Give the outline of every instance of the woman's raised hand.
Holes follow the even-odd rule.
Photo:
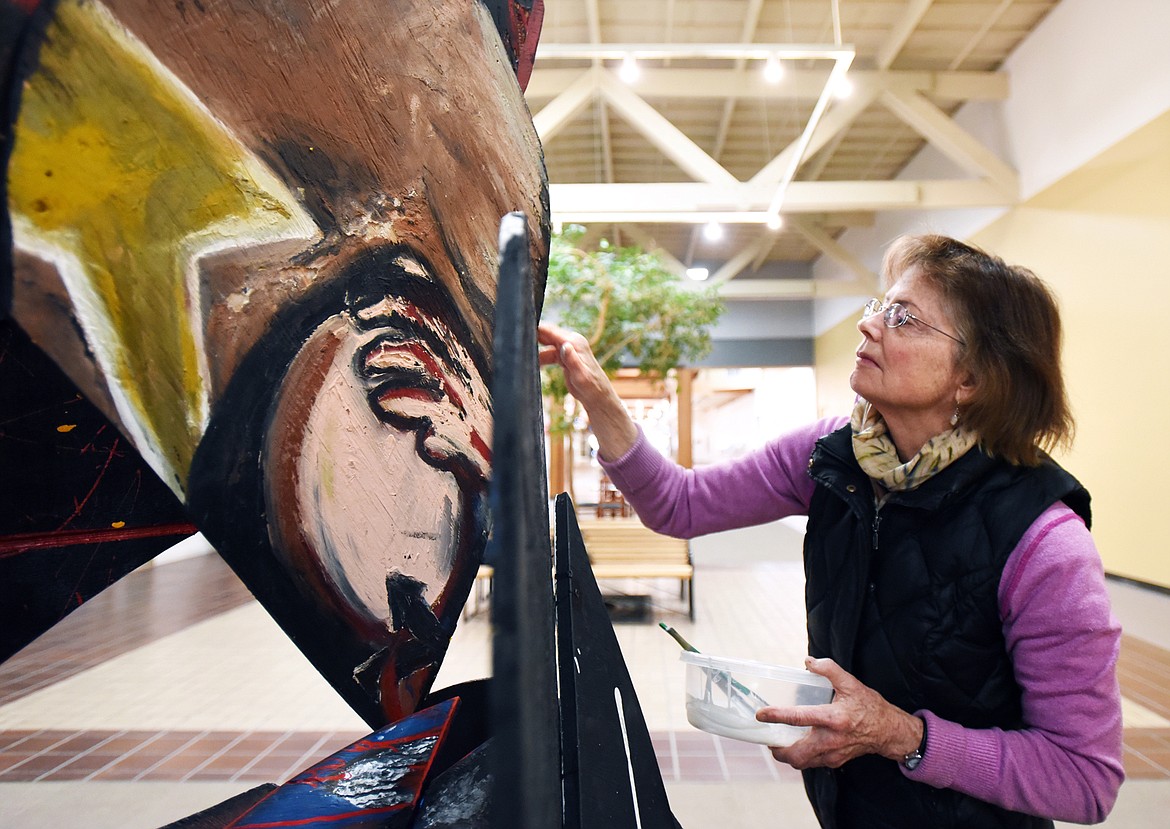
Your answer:
[[[559,364],[563,370],[568,391],[585,409],[589,416],[591,426],[599,444],[599,450],[604,458],[614,460],[625,454],[637,440],[638,430],[584,337],[580,334],[548,323],[538,325],[539,361],[541,365]]]
[[[559,364],[562,368],[569,393],[589,410],[595,403],[608,395],[612,389],[609,379],[591,351],[590,345],[583,335],[548,323],[538,325],[539,361],[541,365]]]

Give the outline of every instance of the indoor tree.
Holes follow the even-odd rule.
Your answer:
[[[585,228],[571,224],[552,238],[544,315],[585,336],[603,368],[612,376],[621,367],[636,367],[647,375],[665,377],[671,370],[704,357],[711,349],[711,329],[725,308],[714,288],[681,280],[657,254],[629,246],[613,246],[603,239],[593,251],[579,247]],[[544,369],[544,391],[549,403],[549,425],[551,448],[550,488],[559,492],[563,478],[565,437],[570,435],[575,412],[566,406],[567,391],[559,366]]]

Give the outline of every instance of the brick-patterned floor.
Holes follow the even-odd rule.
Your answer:
[[[204,555],[157,567],[142,568],[114,584],[79,608],[16,655],[0,664],[0,706],[77,674],[117,656],[253,600],[251,594],[218,556]]]
[[[194,731],[0,730],[0,782],[107,780],[136,781],[235,781],[282,782],[315,762],[364,735],[358,733],[298,731]],[[149,642],[250,601],[248,593],[217,558],[204,557],[135,573],[83,607],[24,651],[0,667],[0,705],[9,702]],[[765,748],[692,731],[653,731],[651,736],[665,781],[679,782],[719,782],[731,780],[796,780],[799,773],[773,761]],[[1128,635],[1123,639],[1119,676],[1124,696],[1170,720],[1170,652]],[[1170,779],[1170,728],[1127,728],[1124,735],[1126,772],[1130,779]]]
[[[1118,673],[1123,695],[1164,718],[1170,719],[1170,652],[1142,640],[1124,635],[1118,669]],[[1124,732],[1124,759],[1127,776],[1132,779],[1170,779],[1170,728],[1127,728]]]
[[[335,732],[235,732],[61,731],[0,731],[0,782],[124,781],[145,782],[232,781],[283,782],[314,763],[365,735]],[[774,761],[764,747],[716,737],[699,732],[653,732],[651,736],[665,781],[707,782],[799,779],[799,773]]]

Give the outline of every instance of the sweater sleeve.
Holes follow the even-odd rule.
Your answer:
[[[927,744],[922,763],[906,776],[937,787],[954,789],[1012,810],[1071,822],[1092,823],[1103,821],[1112,808],[1123,780],[1120,694],[1116,673],[1121,631],[1111,612],[1101,560],[1085,524],[1060,502],[1043,513],[1021,539],[1005,567],[999,588],[999,606],[1007,645],[1021,690],[1024,726],[1021,730],[968,729],[924,711],[918,713],[927,721]]]
[[[815,486],[807,473],[810,455],[817,439],[843,424],[843,418],[829,418],[814,423],[772,440],[763,447],[736,460],[695,469],[687,469],[665,458],[652,447],[641,430],[633,447],[622,457],[612,461],[601,458],[602,465],[646,526],[664,534],[684,538],[764,523],[788,516],[805,514]]]

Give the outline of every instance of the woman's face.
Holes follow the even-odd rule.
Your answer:
[[[850,379],[851,389],[876,407],[888,422],[909,418],[920,423],[939,423],[938,432],[945,428],[956,408],[966,398],[968,386],[965,381],[968,376],[956,363],[959,345],[947,336],[913,320],[895,328],[887,328],[880,314],[875,314],[857,323],[864,338],[856,353],[856,363]],[[955,325],[946,311],[941,296],[935,288],[919,276],[914,268],[902,274],[887,292],[882,304],[900,303],[914,315],[944,331],[955,332]]]

